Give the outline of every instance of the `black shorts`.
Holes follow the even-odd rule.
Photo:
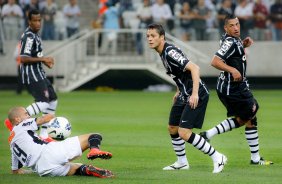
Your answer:
[[[228,117],[232,116],[239,117],[243,120],[250,120],[254,118],[259,108],[259,106],[256,100],[253,96],[251,92],[248,90],[249,91],[244,91],[227,95],[217,92],[219,98],[227,110],[227,115]]]
[[[57,99],[57,96],[51,83],[46,77],[44,80],[41,80],[37,82],[34,82],[28,85],[26,85],[27,89],[31,94],[34,98],[36,102],[45,102],[50,103],[48,102],[53,101]]]
[[[209,96],[207,95],[204,97],[199,99],[198,105],[196,109],[191,109],[191,108],[188,102],[185,102],[179,98],[177,98],[177,100],[173,105],[171,109],[169,120],[169,125],[174,126],[178,126],[182,128],[186,128],[190,129],[197,128],[201,129],[203,124],[207,105],[208,104]]]

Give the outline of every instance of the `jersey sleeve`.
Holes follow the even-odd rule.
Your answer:
[[[235,52],[235,47],[236,45],[232,38],[228,38],[224,40],[220,47],[220,49],[214,54],[223,60],[225,61],[228,58]]]
[[[167,55],[166,55],[168,62],[169,60],[171,64],[175,66],[181,68],[179,69],[183,71],[187,70],[185,68],[189,61],[189,60],[183,53],[180,49],[175,48],[171,48],[171,49],[167,51]]]
[[[32,57],[32,51],[34,44],[35,40],[34,38],[34,34],[33,36],[30,32],[30,34],[24,34],[21,40],[21,45],[20,56],[27,56]]]

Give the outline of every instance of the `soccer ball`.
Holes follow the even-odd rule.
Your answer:
[[[53,138],[57,140],[63,140],[70,136],[71,132],[71,125],[69,121],[66,118],[62,117],[57,117],[50,120],[49,125],[47,129],[48,135]]]

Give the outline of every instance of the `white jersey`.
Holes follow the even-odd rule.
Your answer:
[[[10,147],[12,155],[12,170],[16,170],[22,167],[22,166],[31,167],[33,168],[40,157],[42,151],[46,145],[47,143],[41,140],[38,136],[36,132],[37,129],[38,131],[38,127],[36,123],[36,118],[30,118],[23,121],[19,124],[16,126],[14,126],[10,134],[9,143],[10,141]]]

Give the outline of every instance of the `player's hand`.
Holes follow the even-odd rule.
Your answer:
[[[198,105],[199,98],[198,94],[192,94],[189,99],[189,104],[192,109],[195,109]]]
[[[33,173],[32,170],[28,170],[20,168],[21,169],[13,170],[12,169],[12,173],[15,174],[28,174]]]
[[[240,73],[237,69],[234,68],[232,72],[231,72],[233,79],[235,82],[243,80],[242,79],[242,77]]]
[[[44,63],[48,68],[52,68],[54,64],[54,59],[51,57],[45,57],[44,62]]]
[[[243,43],[244,48],[251,46],[253,43],[254,42],[253,39],[249,38],[251,37],[247,37],[242,41]]]

